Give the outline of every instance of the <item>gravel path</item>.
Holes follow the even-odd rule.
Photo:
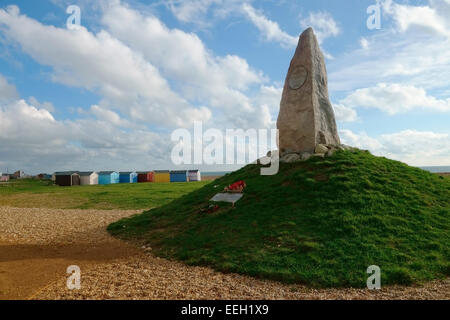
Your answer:
[[[205,267],[190,267],[178,262],[154,257],[149,250],[139,249],[109,236],[104,228],[111,222],[123,217],[131,215],[138,211],[124,211],[33,209],[0,208],[0,299],[30,298],[35,299],[450,299],[450,280],[431,282],[422,287],[385,287],[378,291],[371,291],[363,289],[335,289],[317,290],[298,285],[284,285],[276,282],[260,280],[234,274],[222,274]],[[73,264],[81,267],[81,289],[71,291],[66,288],[66,267]]]
[[[124,217],[142,212],[142,210],[85,210],[63,209],[47,209],[41,208],[37,209],[21,208],[0,207],[0,241],[11,241],[17,244],[61,244],[110,242],[112,239],[106,231],[105,226]]]

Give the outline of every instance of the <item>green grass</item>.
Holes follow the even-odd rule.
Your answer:
[[[147,209],[157,207],[166,204],[179,197],[204,186],[207,182],[177,183],[149,183],[102,185],[82,186],[62,187],[54,185],[51,181],[25,179],[23,180],[14,180],[10,183],[0,185],[0,206],[27,207],[53,208],[76,209]]]
[[[112,224],[108,228],[109,232],[117,237],[151,245],[155,254],[168,258],[178,259],[192,265],[207,265],[224,272],[233,272],[290,283],[301,283],[321,287],[365,287],[368,275],[366,271],[369,265],[378,265],[381,269],[381,284],[413,284],[448,276],[450,272],[449,256],[450,230],[449,216],[450,206],[450,180],[396,161],[377,157],[363,151],[342,151],[329,158],[315,158],[303,163],[281,164],[280,171],[276,176],[261,176],[258,165],[250,165],[217,180],[168,204]],[[224,203],[215,214],[201,214],[200,210],[214,194],[222,190],[227,184],[244,179],[248,186],[243,197],[234,209]]]

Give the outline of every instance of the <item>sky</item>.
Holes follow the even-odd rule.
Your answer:
[[[450,166],[450,0],[379,0],[380,28],[370,28],[367,22],[376,11],[368,10],[378,3],[374,0],[318,1],[276,0],[163,0],[158,1],[80,0],[0,0],[0,172],[23,170],[30,174],[68,170],[124,170],[175,169],[171,154],[175,144],[171,137],[173,131],[182,128],[192,130],[194,121],[201,121],[204,129],[275,129],[284,80],[300,34],[308,27],[313,28],[326,58],[329,92],[342,142],[415,166]],[[70,4],[81,8],[79,28],[68,28],[67,21],[72,14],[66,12]],[[208,171],[226,171],[236,169],[239,165],[208,165],[182,165],[186,169],[198,168]]]

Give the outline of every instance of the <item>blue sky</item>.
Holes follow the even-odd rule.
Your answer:
[[[206,128],[256,128],[275,128],[284,79],[300,33],[309,26],[313,27],[326,57],[330,95],[335,111],[340,136],[343,142],[416,166],[450,165],[450,22],[450,0],[397,1],[379,0],[381,29],[368,30],[366,8],[378,2],[371,0],[327,1],[215,0],[152,1],[0,0],[0,171],[20,169],[33,173],[61,170],[130,170],[174,168],[169,158],[174,144],[170,139],[170,132],[181,127],[191,128],[193,120],[201,120]],[[77,4],[81,9],[81,29],[68,31],[66,7]],[[205,170],[230,170],[237,166],[199,166]]]

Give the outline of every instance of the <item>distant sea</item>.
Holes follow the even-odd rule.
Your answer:
[[[202,176],[223,176],[231,172],[223,171],[219,171],[217,172],[201,172]]]
[[[428,167],[420,167],[421,169],[432,172],[433,173],[450,173],[450,166],[430,166]]]

